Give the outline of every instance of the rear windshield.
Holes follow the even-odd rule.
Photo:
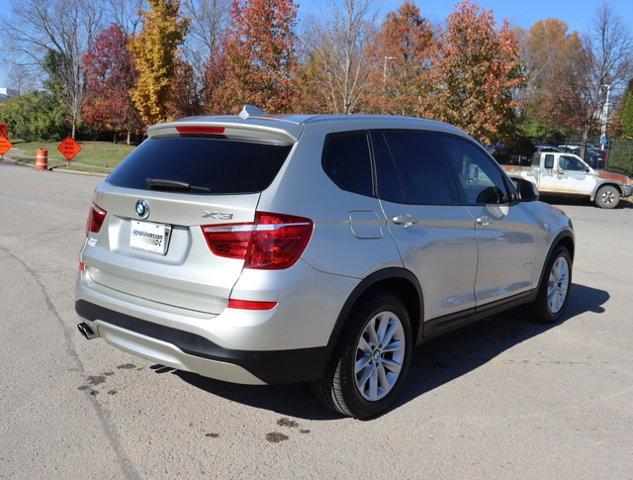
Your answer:
[[[131,153],[106,179],[110,184],[121,187],[149,190],[146,180],[148,178],[182,182],[208,190],[212,194],[234,194],[260,192],[270,185],[288,156],[291,146],[281,146],[244,142],[218,138],[169,136],[149,138]],[[185,193],[195,193],[190,190]]]

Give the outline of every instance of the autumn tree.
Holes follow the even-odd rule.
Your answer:
[[[86,77],[87,94],[83,107],[83,118],[85,122],[96,126],[101,129],[127,133],[127,144],[130,144],[130,136],[132,131],[139,130],[142,126],[140,117],[133,104],[130,93],[134,86],[136,77],[132,56],[128,48],[129,37],[119,24],[114,23],[99,34],[95,39],[94,45],[90,52],[85,55],[83,60]]]
[[[254,104],[271,113],[282,113],[290,111],[297,95],[296,84],[297,59],[295,49],[296,38],[294,30],[296,22],[297,6],[292,0],[234,0],[231,11],[232,24],[227,35],[222,59],[213,58],[211,62],[213,72],[208,74],[216,80],[208,104],[208,110],[219,112],[237,111],[245,103]]]
[[[180,0],[148,0],[150,9],[142,12],[142,30],[131,42],[131,48],[135,61],[138,77],[132,96],[135,105],[144,121],[148,124],[160,123],[169,120],[169,97],[172,91],[171,86],[174,78],[177,48],[182,42],[188,27],[188,20],[180,17]]]
[[[560,101],[560,89],[567,81],[571,72],[575,71],[574,65],[578,57],[583,55],[582,39],[576,31],[570,32],[567,23],[557,19],[546,19],[534,23],[529,30],[519,32],[521,56],[525,71],[525,87],[521,92],[520,100],[522,113],[527,119],[539,123],[543,129],[551,128],[555,126],[572,127]]]
[[[427,87],[429,66],[433,33],[432,28],[428,21],[422,17],[419,7],[408,0],[401,5],[397,11],[389,12],[381,26],[371,50],[376,59],[375,65],[383,67],[374,70],[371,75],[372,93],[369,100],[377,111],[385,113],[405,115],[417,115],[419,99]]]
[[[357,112],[366,106],[368,90],[368,79],[373,69],[377,68],[375,56],[370,55],[370,48],[375,34],[376,2],[372,0],[344,0],[332,4],[331,8],[319,19],[312,19],[305,36],[307,60],[301,70],[301,88],[304,93],[301,100],[301,107],[306,105],[319,112],[342,113],[347,114]]]
[[[469,0],[460,3],[447,19],[446,29],[442,31],[433,60],[434,67],[429,75],[434,88],[423,102],[424,109],[434,118],[459,126],[479,140],[487,144],[494,143],[513,130],[517,103],[512,94],[523,82],[517,39],[506,22],[498,29],[491,10],[481,10]]]
[[[174,76],[171,85],[171,92],[167,106],[169,118],[179,118],[201,114],[201,101],[198,87],[196,83],[196,78],[192,65],[182,58],[175,59]]]
[[[204,84],[201,94],[204,112],[208,114],[219,113],[226,113],[225,100],[222,90],[223,85],[226,79],[226,74],[227,58],[222,52],[211,56],[205,65],[204,76],[203,78]]]

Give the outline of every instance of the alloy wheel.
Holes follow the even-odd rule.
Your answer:
[[[392,389],[400,376],[405,356],[406,343],[403,325],[397,315],[392,312],[384,311],[372,317],[365,327],[359,339],[356,349],[354,372],[356,387],[364,399],[371,401],[377,401],[385,397]]]
[[[559,256],[554,263],[549,276],[547,292],[547,300],[549,309],[552,314],[557,314],[562,308],[566,299],[569,287],[569,266],[567,260],[563,256]]]

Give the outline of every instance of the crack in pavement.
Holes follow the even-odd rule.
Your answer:
[[[127,479],[132,480],[140,479],[140,476],[125,451],[125,449],[121,443],[119,435],[111,419],[110,413],[105,410],[94,396],[87,396],[93,407],[104,432],[116,456],[118,462]],[[44,285],[39,278],[34,270],[30,268],[28,264],[11,252],[8,248],[0,246],[0,250],[19,263],[24,269],[34,280],[38,286],[44,298],[44,301],[48,309],[56,318],[63,332],[67,346],[66,351],[76,364],[80,372],[85,376],[87,375],[83,364],[73,346],[71,335],[75,330],[67,327],[48,294]]]

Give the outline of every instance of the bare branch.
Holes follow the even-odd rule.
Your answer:
[[[184,15],[190,19],[189,32],[182,49],[185,58],[192,66],[200,82],[203,78],[206,66],[210,58],[220,46],[222,36],[228,26],[230,19],[230,0],[184,0],[182,6]]]
[[[321,94],[325,102],[331,110],[337,113],[351,113],[358,110],[361,97],[365,89],[370,65],[370,59],[367,50],[375,33],[375,23],[377,12],[377,2],[373,0],[345,0],[341,2],[333,2],[327,15],[327,22],[313,19],[307,28],[305,46],[309,56],[315,60],[323,77]]]

